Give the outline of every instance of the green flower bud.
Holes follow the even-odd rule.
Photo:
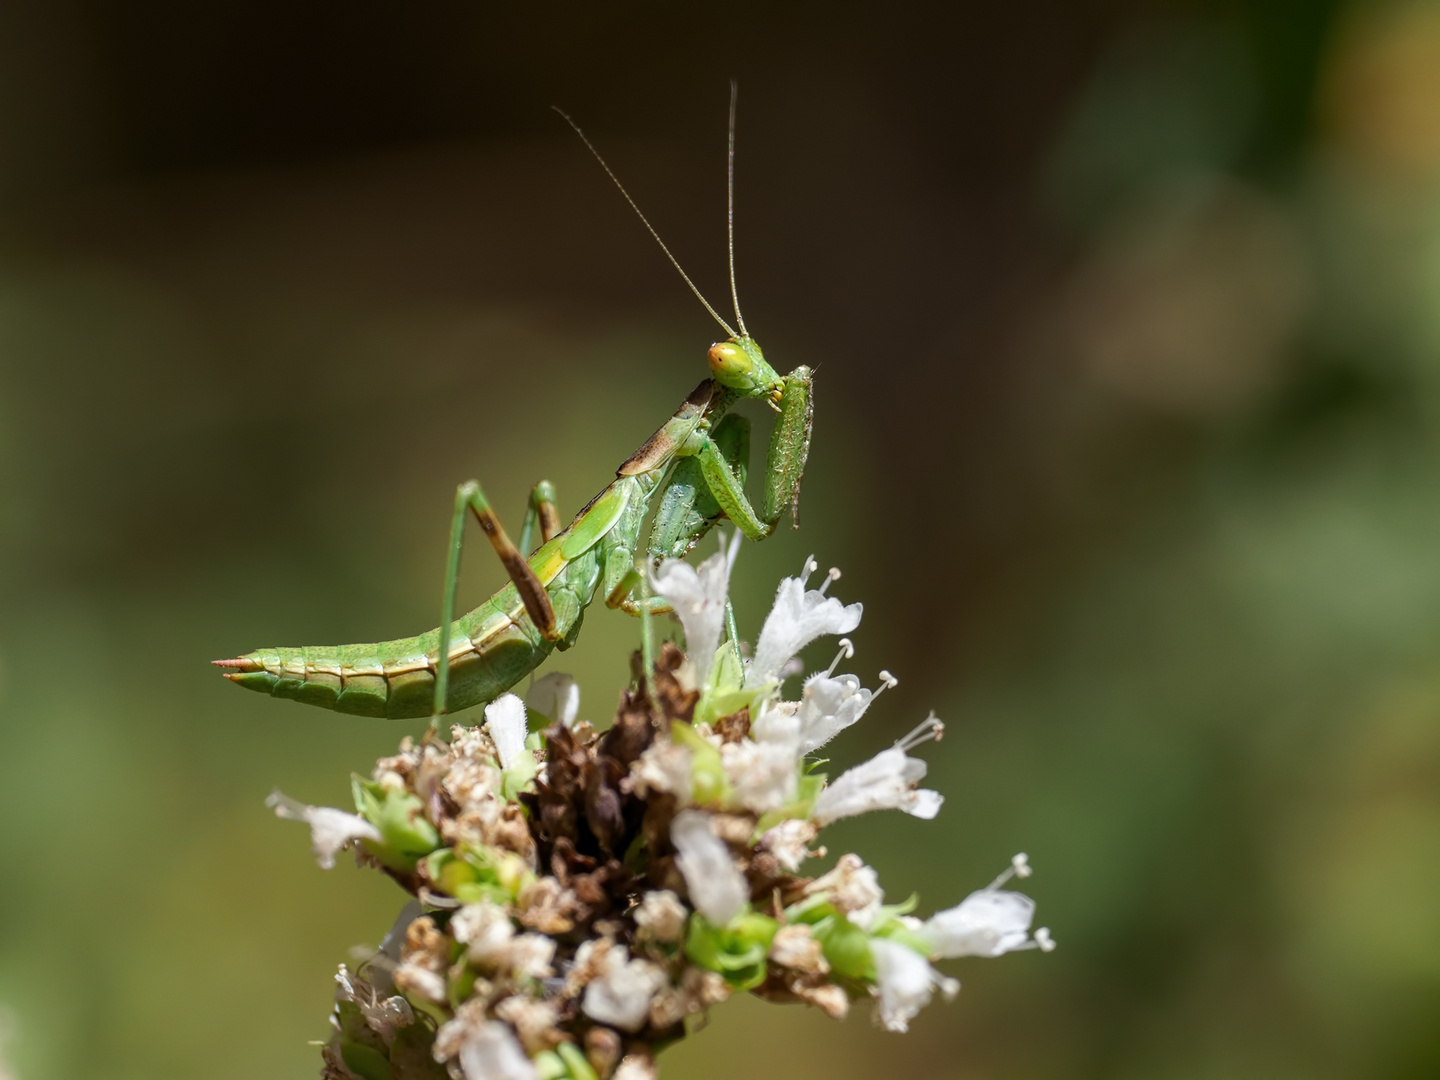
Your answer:
[[[378,841],[362,841],[366,849],[388,868],[404,873],[412,872],[420,859],[436,850],[440,843],[438,831],[423,815],[424,807],[417,795],[403,790],[386,789],[379,784],[354,775],[352,779],[352,790],[357,812],[380,831],[382,839]]]

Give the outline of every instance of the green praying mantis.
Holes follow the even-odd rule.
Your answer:
[[[262,649],[236,658],[214,661],[230,680],[246,688],[349,714],[396,718],[437,716],[496,698],[537,668],[555,648],[568,649],[578,636],[587,607],[600,595],[609,606],[643,617],[666,610],[649,595],[646,572],[659,558],[683,556],[724,516],[753,541],[769,537],[787,509],[794,521],[813,423],[812,371],[802,365],[783,378],[768,364],[740,314],[734,269],[734,166],[735,98],[732,84],[727,171],[730,285],[738,331],[730,327],[700,293],[600,154],[570,117],[560,112],[596,158],[695,295],[729,336],[708,350],[710,372],[663,425],[616,470],[615,478],[582,508],[566,528],[560,528],[554,486],[545,480],[533,486],[517,545],[511,541],[476,480],[456,488],[439,627],[421,635],[379,643]],[[511,580],[480,606],[457,619],[454,615],[466,518],[473,513]],[[750,397],[766,401],[777,414],[768,447],[763,497],[758,513],[744,492],[751,438],[748,419],[726,411]],[[641,535],[659,495],[642,561],[635,559]],[[537,528],[542,544],[527,556]]]

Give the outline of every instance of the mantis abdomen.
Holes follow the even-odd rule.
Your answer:
[[[249,689],[353,715],[402,719],[432,716],[440,633],[438,627],[418,636],[377,643],[261,649],[237,659],[246,663],[229,678]],[[510,585],[452,624],[446,709],[452,712],[499,696],[540,665],[557,645],[542,636],[529,617],[515,587]],[[563,636],[558,645],[565,648],[576,634],[599,581],[602,559],[613,545],[601,544],[563,562],[547,587]],[[530,562],[539,573],[558,551],[563,535],[537,552]]]

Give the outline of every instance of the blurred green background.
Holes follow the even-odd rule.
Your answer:
[[[306,801],[344,804],[347,778],[416,726],[338,716],[230,689],[205,661],[266,645],[395,637],[434,624],[453,485],[476,475],[514,525],[531,481],[552,478],[571,513],[700,379],[714,329],[549,104],[565,105],[588,129],[704,290],[723,300],[725,80],[739,77],[738,264],[747,320],[779,368],[818,364],[818,419],[801,529],[744,551],[735,578],[742,629],[755,634],[776,581],[810,553],[845,570],[838,594],[866,602],[855,671],[894,670],[902,684],[834,747],[841,764],[872,754],[935,707],[951,726],[927,757],[948,805],[933,824],[885,814],[836,827],[830,848],[865,854],[894,895],[946,907],[1026,849],[1038,871],[1028,886],[1061,949],[953,966],[966,989],[899,1037],[797,1008],[735,1002],[662,1063],[668,1078],[1415,1078],[1440,1076],[1440,13],[1433,3],[1041,1],[1025,4],[617,3],[506,7],[479,2],[7,0],[0,15],[0,1051],[20,1080],[313,1077],[336,963],[387,928],[400,895],[376,874],[314,868],[303,832],[263,810],[272,785]],[[629,619],[598,611],[561,667],[581,677],[583,715],[608,716],[636,639]],[[474,551],[464,589],[476,601],[502,581],[492,557]]]

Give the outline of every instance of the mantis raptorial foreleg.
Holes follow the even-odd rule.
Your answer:
[[[449,675],[449,651],[451,627],[454,618],[466,514],[472,512],[506,570],[537,630],[548,641],[559,640],[555,612],[548,594],[521,551],[509,538],[477,481],[471,480],[457,486],[449,542],[436,666],[434,713],[438,717],[446,712]],[[546,503],[553,520],[553,486],[543,480],[533,489],[526,517],[525,533],[533,530],[532,513],[544,533],[546,526]]]
[[[761,540],[770,535],[787,509],[794,519],[798,513],[798,491],[808,453],[813,419],[810,368],[801,367],[785,378],[777,419],[768,448],[763,517],[757,514],[744,493],[744,475],[737,475],[714,436],[703,438],[694,455],[709,492],[721,509],[750,540]]]

